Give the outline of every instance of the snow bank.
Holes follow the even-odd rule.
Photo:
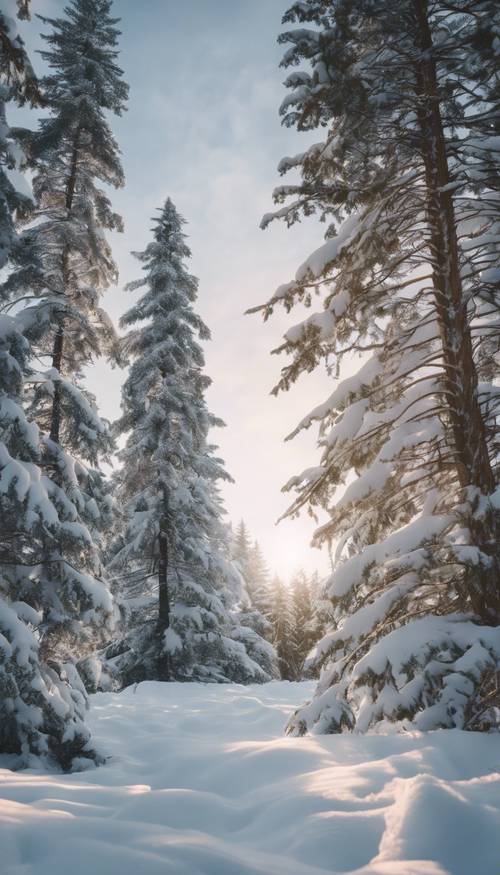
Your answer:
[[[500,821],[500,737],[451,730],[424,734],[285,738],[282,730],[292,710],[312,695],[314,684],[275,682],[259,687],[145,683],[120,693],[92,696],[91,730],[109,763],[98,769],[70,775],[51,775],[34,770],[18,773],[0,769],[0,841],[3,875],[66,875],[69,864],[71,875],[329,875],[491,875],[498,870]]]

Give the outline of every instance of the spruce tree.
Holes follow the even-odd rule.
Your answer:
[[[10,100],[19,106],[27,103],[34,107],[42,101],[37,81],[21,35],[18,29],[15,14],[16,8],[13,2],[0,9],[0,269],[4,267],[8,260],[17,239],[15,224],[16,220],[27,214],[33,206],[30,192],[20,172],[25,159],[18,134],[9,127],[7,116],[7,108]],[[27,17],[30,8],[20,2],[17,5],[19,17]]]
[[[291,594],[291,608],[293,620],[293,631],[292,635],[296,654],[295,661],[297,668],[297,680],[304,676],[306,659],[317,639],[316,634],[315,612],[313,603],[310,583],[305,573],[302,569],[294,575],[290,584]]]
[[[117,434],[127,435],[116,479],[116,493],[124,513],[124,525],[113,546],[110,567],[116,575],[123,571],[134,579],[131,632],[108,652],[121,672],[124,684],[147,678],[249,682],[267,680],[268,676],[248,654],[242,639],[232,635],[235,625],[230,614],[234,585],[228,545],[221,521],[222,510],[216,484],[229,478],[208,440],[209,428],[222,424],[207,409],[204,394],[211,381],[203,372],[204,357],[200,341],[210,338],[208,329],[194,309],[198,286],[197,279],[189,273],[184,262],[191,256],[182,228],[184,221],[169,198],[153,223],[153,238],[144,251],[135,255],[143,265],[144,276],[128,285],[128,290],[145,290],[120,323],[129,330],[122,345],[131,367],[123,388],[123,415],[117,424]]]
[[[46,560],[46,540],[58,546],[67,542],[72,519],[77,518],[77,507],[67,500],[65,518],[60,513],[58,490],[42,470],[40,434],[37,425],[28,419],[23,408],[26,373],[30,373],[31,350],[24,334],[26,315],[21,313],[17,319],[0,315],[0,752],[19,755],[23,766],[31,763],[30,755],[48,757],[64,769],[78,766],[84,758],[98,759],[89,746],[89,733],[84,724],[86,701],[85,691],[72,661],[55,661],[48,652],[44,636],[44,614],[38,589],[41,579],[51,573],[52,567]]]
[[[105,230],[122,230],[122,219],[113,211],[104,186],[121,187],[124,182],[118,147],[107,119],[109,113],[120,115],[124,111],[128,88],[116,63],[118,35],[117,20],[111,16],[111,0],[71,0],[64,18],[41,18],[52,30],[42,35],[49,47],[40,53],[51,71],[40,81],[49,113],[40,123],[38,133],[30,141],[34,174],[33,185],[36,198],[36,223],[24,233],[21,266],[9,278],[4,290],[14,302],[18,296],[24,303],[37,308],[38,333],[34,339],[37,354],[49,360],[54,373],[51,381],[39,387],[36,411],[53,443],[58,444],[69,427],[68,420],[88,417],[85,407],[71,387],[75,383],[80,390],[82,370],[99,356],[116,353],[116,339],[110,319],[100,305],[102,294],[117,277],[117,270],[104,234]],[[98,455],[99,436],[80,428],[81,452],[94,457]]]
[[[118,148],[107,120],[107,113],[121,114],[128,91],[116,62],[118,33],[109,0],[71,0],[63,18],[41,20],[52,29],[42,36],[49,47],[41,53],[51,72],[41,80],[48,111],[31,143],[31,159],[34,170],[33,186],[36,199],[35,222],[25,230],[17,267],[4,284],[3,293],[11,306],[21,300],[30,324],[26,332],[35,355],[50,368],[33,376],[29,413],[42,430],[43,468],[53,484],[54,499],[67,535],[59,546],[47,543],[44,570],[33,589],[32,602],[43,611],[44,645],[51,656],[74,652],[76,636],[82,645],[91,644],[91,627],[104,629],[112,619],[111,600],[102,574],[102,533],[110,519],[110,497],[98,464],[109,456],[113,445],[109,429],[98,413],[94,399],[85,388],[82,370],[102,354],[115,355],[116,341],[111,322],[99,304],[103,292],[118,275],[103,231],[121,228],[121,220],[113,211],[103,185],[122,186],[123,180]]]
[[[268,615],[270,606],[269,585],[269,571],[263,554],[257,541],[255,541],[249,553],[249,574],[247,586],[252,603],[254,606],[264,617]]]
[[[13,268],[1,288],[5,308],[16,313],[16,322],[31,347],[23,367],[26,385],[22,402],[31,430],[37,430],[39,444],[36,460],[44,487],[53,508],[52,527],[45,525],[30,533],[30,550],[18,543],[16,565],[7,576],[9,595],[25,602],[37,615],[35,647],[43,674],[60,677],[81,718],[86,700],[74,663],[80,654],[93,648],[95,637],[110,631],[115,615],[102,566],[102,533],[111,516],[111,500],[98,464],[112,450],[111,436],[83,382],[82,370],[103,352],[111,352],[116,342],[110,321],[99,305],[100,295],[117,275],[103,231],[121,226],[100,183],[116,185],[123,183],[118,151],[104,113],[121,112],[127,91],[116,63],[118,34],[108,1],[75,0],[65,9],[66,18],[42,20],[53,29],[44,36],[50,48],[42,53],[51,71],[41,83],[48,112],[35,135],[22,137],[29,149],[35,199],[34,221],[27,226],[13,252]],[[88,732],[81,726],[71,747],[71,708],[59,706],[60,730],[70,749],[56,752],[61,763],[67,768],[80,749],[87,754]]]
[[[253,542],[244,520],[241,520],[233,537],[232,544],[232,555],[244,579],[247,592],[253,609],[265,617],[269,611],[269,570],[257,540]]]
[[[37,580],[45,552],[43,548],[48,536],[54,543],[62,543],[67,536],[56,505],[54,486],[41,470],[39,428],[25,415],[25,379],[30,372],[31,349],[24,334],[32,319],[21,309],[16,318],[0,315],[0,752],[13,754],[22,765],[32,764],[32,755],[48,757],[65,769],[79,764],[83,758],[96,757],[88,746],[89,734],[83,722],[86,700],[82,684],[72,663],[63,665],[47,661],[43,652],[42,612],[33,607],[33,583]],[[4,8],[0,13],[0,261],[2,266],[24,246],[17,236],[15,223],[33,208],[33,201],[26,183],[20,183],[20,172],[25,156],[19,141],[22,131],[11,132],[6,123],[5,105],[7,100],[34,105],[41,101],[37,82],[15,22]],[[28,16],[29,2],[19,2],[19,18]]]
[[[259,655],[261,648],[263,656],[259,663],[273,679],[280,676],[277,653],[272,645],[273,637],[273,627],[270,621],[271,601],[270,595],[269,572],[262,553],[257,542],[251,547],[251,539],[245,523],[242,519],[232,539],[232,554],[235,564],[241,576],[241,591],[239,607],[239,622],[244,629],[251,630],[257,638],[254,658],[259,662]],[[246,635],[251,634],[247,630]]]
[[[386,719],[404,726],[485,728],[491,725],[500,652],[500,578],[497,415],[498,407],[498,190],[500,182],[497,139],[499,82],[496,40],[500,11],[493,1],[406,0],[397,4],[359,0],[307,0],[293,4],[283,20],[300,25],[279,37],[289,46],[282,62],[286,68],[306,63],[309,69],[291,70],[286,83],[290,91],[281,108],[284,124],[301,130],[326,129],[323,141],[281,162],[280,173],[299,172],[299,182],[276,189],[280,212],[264,217],[264,226],[276,216],[291,224],[313,213],[326,223],[326,241],[299,269],[294,280],[280,287],[264,309],[267,317],[276,306],[319,303],[318,311],[287,332],[280,350],[292,356],[275,390],[287,389],[303,374],[325,363],[338,382],[330,397],[303,419],[294,433],[319,422],[320,461],[288,483],[299,492],[290,512],[305,506],[323,505],[331,519],[317,532],[317,543],[336,543],[336,565],[328,586],[337,622],[318,649],[328,663],[321,676],[317,697],[290,722],[293,732],[363,730]]]
[[[294,623],[291,609],[290,592],[279,577],[275,576],[271,582],[270,593],[270,619],[273,629],[273,641],[278,657],[281,679],[286,680],[296,680],[298,676],[298,665],[297,654],[294,637]]]
[[[243,518],[238,525],[233,537],[232,551],[233,557],[246,581],[250,575],[250,564],[251,538]]]
[[[333,610],[332,603],[328,595],[328,579],[322,579],[316,571],[312,576],[310,582],[314,618],[313,622],[314,634],[314,644],[317,644],[323,637],[326,631],[331,628],[333,621]],[[311,671],[311,663],[314,662],[317,670],[319,666],[317,654],[307,660],[307,670]]]

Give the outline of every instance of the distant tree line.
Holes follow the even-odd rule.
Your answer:
[[[234,532],[232,543],[232,554],[236,565],[245,579],[251,609],[256,609],[266,621],[261,633],[275,646],[279,665],[280,677],[285,680],[296,681],[316,676],[316,669],[307,659],[320,639],[333,618],[331,607],[318,574],[307,575],[301,568],[285,583],[279,576],[271,574],[259,544],[252,538],[243,519]]]

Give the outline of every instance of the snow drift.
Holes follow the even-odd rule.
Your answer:
[[[3,875],[66,875],[69,862],[72,875],[285,875],[473,875],[490,875],[497,871],[500,822],[499,735],[467,733],[453,730],[398,735],[283,737],[283,729],[291,710],[311,695],[314,684],[277,682],[251,687],[147,682],[118,694],[93,695],[90,723],[95,742],[109,759],[104,767],[71,775],[49,774],[35,769],[16,773],[1,769],[0,836]]]

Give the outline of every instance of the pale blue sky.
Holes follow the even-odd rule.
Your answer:
[[[285,74],[278,66],[282,51],[276,42],[287,0],[115,0],[114,9],[122,21],[121,64],[131,88],[129,112],[112,123],[123,152],[127,187],[112,197],[116,208],[125,218],[125,234],[113,236],[113,250],[120,269],[120,285],[108,293],[104,304],[116,320],[132,300],[121,288],[139,272],[128,251],[142,249],[148,240],[151,215],[169,194],[189,223],[186,228],[193,253],[192,270],[200,279],[199,310],[211,329],[213,339],[206,347],[207,373],[214,379],[208,398],[212,411],[224,419],[228,427],[213,434],[236,484],[223,488],[228,514],[235,523],[242,516],[261,544],[272,568],[287,577],[298,567],[326,570],[327,558],[308,546],[314,525],[308,517],[274,526],[287,504],[280,487],[294,473],[317,462],[313,434],[284,445],[283,439],[301,417],[331,392],[328,377],[315,374],[279,399],[268,395],[284,361],[269,355],[294,317],[279,314],[264,326],[258,316],[243,316],[244,310],[266,300],[278,284],[288,281],[304,258],[322,242],[322,227],[312,220],[291,230],[274,223],[265,233],[259,229],[260,216],[271,209],[271,189],[280,182],[275,168],[281,156],[301,151],[312,137],[281,128],[278,114]],[[104,414],[113,419],[118,414],[123,374],[101,363],[90,378]],[[34,0],[34,8],[49,14],[59,14],[65,4],[59,0]],[[34,47],[38,21],[22,29]]]

